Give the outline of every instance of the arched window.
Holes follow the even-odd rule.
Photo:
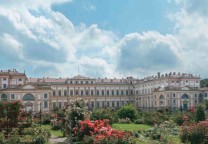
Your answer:
[[[164,96],[162,95],[160,95],[160,99],[164,99]]]
[[[6,94],[2,94],[1,97],[2,102],[3,101],[7,101],[7,95]]]
[[[31,101],[35,100],[33,95],[31,94],[26,94],[23,98],[24,101]]]
[[[182,97],[182,99],[189,99],[189,96],[187,94],[183,94]]]

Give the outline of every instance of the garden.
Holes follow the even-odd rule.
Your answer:
[[[43,143],[49,144],[50,137],[66,137],[65,143],[84,144],[158,144],[179,144],[183,143],[192,144],[208,144],[208,122],[207,118],[208,102],[192,108],[186,111],[181,110],[177,111],[170,111],[169,109],[165,109],[148,111],[137,110],[133,105],[129,104],[118,109],[112,108],[107,108],[93,109],[92,111],[88,111],[84,100],[78,98],[73,103],[69,103],[64,110],[57,108],[48,113],[38,113],[34,115],[32,112],[25,112],[23,106],[20,101],[8,102],[0,102],[0,144],[45,144]]]

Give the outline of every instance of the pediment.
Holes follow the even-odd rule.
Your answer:
[[[191,90],[187,87],[182,87],[181,90]]]
[[[73,77],[70,79],[80,79],[84,80],[87,79],[92,79],[90,78],[85,76],[79,75]]]
[[[27,84],[29,85],[25,85],[20,88],[22,89],[37,89],[35,86],[31,85]]]

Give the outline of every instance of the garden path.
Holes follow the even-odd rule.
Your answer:
[[[57,137],[53,135],[52,135],[49,141],[50,144],[68,144],[64,141],[66,141],[66,137]]]

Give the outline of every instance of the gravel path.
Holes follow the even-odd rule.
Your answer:
[[[63,137],[59,138],[61,137],[56,137],[52,135],[49,141],[50,144],[68,144],[65,142],[66,138],[66,137],[61,138]]]

